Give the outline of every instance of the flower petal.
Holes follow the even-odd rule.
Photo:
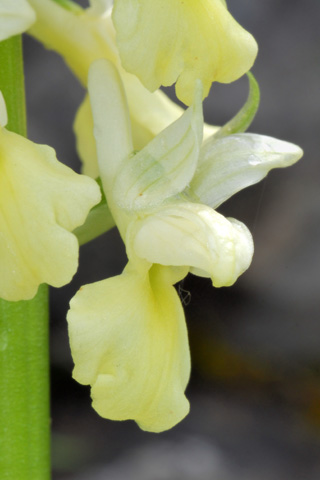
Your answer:
[[[113,195],[115,200],[120,207],[126,209],[141,209],[160,204],[167,198],[182,192],[191,180],[196,170],[203,133],[202,99],[202,84],[198,83],[194,105],[185,111],[181,117],[156,136],[145,148],[133,156],[127,157],[122,164],[114,183]]]
[[[93,122],[92,113],[89,96],[87,94],[77,111],[73,127],[76,138],[76,148],[82,162],[82,173],[96,179],[99,177],[99,169],[98,165],[96,143],[93,132]]]
[[[122,78],[124,82],[129,108],[132,132],[133,146],[134,150],[141,150],[160,132],[180,117],[183,113],[183,109],[170,100],[162,91],[151,93],[143,86],[137,78],[130,74],[123,73]],[[79,108],[75,118],[74,129],[76,135],[78,152],[83,164],[82,173],[96,179],[99,175],[99,170],[96,151],[96,145],[93,133],[93,121],[90,103],[88,95],[87,95]],[[218,127],[205,126],[208,136],[216,132]]]
[[[94,126],[94,135],[96,140],[99,170],[108,202],[111,189],[117,173],[122,166],[123,162],[133,151],[131,128],[126,97],[121,79],[118,72],[111,62],[103,59],[94,62],[90,68],[88,80],[88,87],[92,111]]]
[[[251,235],[247,228],[240,222],[227,219],[207,206],[185,202],[167,205],[156,210],[150,215],[138,220],[129,227],[127,242],[138,257],[145,259],[149,262],[163,265],[182,266],[190,266],[193,273],[202,276],[211,277],[214,286],[218,287],[232,285],[236,280],[250,265],[253,253],[253,244]]]
[[[205,144],[201,151],[198,170],[192,180],[189,191],[197,200],[215,208],[239,191],[258,182],[266,176],[272,168],[283,168],[291,165],[298,161],[303,154],[301,148],[293,144],[270,137],[254,134],[235,134],[216,140],[214,137]]]
[[[78,175],[56,160],[54,151],[49,147],[35,144],[20,136],[2,129],[0,135],[0,259],[1,266],[0,285],[0,297],[11,301],[31,299],[36,293],[39,284],[44,283],[59,287],[69,282],[77,269],[78,259],[78,243],[76,237],[70,232],[83,223],[91,207],[100,201],[100,189],[95,182],[87,177]]]
[[[36,20],[36,16],[34,11],[26,0],[18,0],[12,1],[4,0],[0,0],[0,41],[7,39],[12,36],[25,32]]]
[[[177,80],[176,91],[178,98],[189,106],[193,101],[195,82],[198,78],[202,80],[204,87],[204,96],[207,95],[213,81],[228,83],[240,77],[251,68],[257,53],[257,46],[254,38],[235,21],[221,0],[195,0],[182,2],[178,0],[114,0],[113,19],[117,34],[117,43],[124,68],[128,71],[135,74],[150,91],[154,91],[162,85],[169,86]]]
[[[116,63],[118,62],[118,55],[115,44],[114,35],[114,29],[112,24],[110,15],[100,16],[91,15],[85,10],[79,8],[79,12],[70,11],[63,8],[54,1],[50,0],[29,0],[30,4],[36,12],[37,20],[28,33],[33,36],[41,42],[48,48],[52,49],[62,55],[69,67],[74,73],[83,85],[86,86],[89,68],[92,62],[101,58],[105,58]]]
[[[122,275],[82,287],[71,301],[68,316],[70,343],[75,364],[73,376],[79,383],[92,385],[93,406],[101,416],[114,420],[134,419],[142,429],[155,432],[166,430],[178,423],[188,412],[189,406],[184,394],[190,371],[189,351],[186,328],[182,306],[175,290],[170,283],[170,270],[159,267],[153,267],[150,272],[142,276],[132,269],[130,263]]]

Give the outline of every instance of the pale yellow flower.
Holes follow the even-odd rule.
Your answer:
[[[91,0],[91,6],[87,9],[66,10],[51,0],[28,0],[37,15],[37,21],[28,32],[47,47],[59,53],[82,84],[86,87],[89,67],[93,61],[102,58],[112,61],[117,67],[120,72],[125,88],[130,111],[130,117],[132,125],[134,148],[140,150],[156,135],[179,117],[183,112],[182,108],[175,104],[161,90],[151,94],[141,83],[135,75],[131,75],[122,69],[115,41],[115,33],[111,18],[110,1]],[[92,131],[92,117],[88,97],[86,97],[78,111],[75,122],[75,129],[77,140],[77,148],[83,164],[83,173],[95,178],[99,175],[96,154],[96,149]],[[207,126],[208,132],[213,133],[216,128]]]
[[[129,261],[123,273],[116,277],[82,287],[71,301],[68,315],[70,342],[75,365],[73,376],[79,383],[91,385],[93,406],[101,416],[115,420],[134,419],[143,429],[158,432],[172,427],[186,415],[189,408],[184,392],[189,378],[190,364],[187,336],[181,303],[173,286],[190,272],[210,278],[216,287],[231,285],[249,266],[253,252],[253,242],[249,231],[241,222],[224,217],[212,208],[239,190],[260,180],[271,168],[287,166],[298,160],[302,153],[298,147],[272,138],[247,134],[231,135],[218,139],[212,138],[202,144],[203,127],[201,82],[197,82],[195,103],[176,121],[159,134],[138,153],[134,153],[129,114],[124,91],[119,75],[110,62],[102,60],[92,64],[89,77],[89,91],[92,107],[100,173],[109,207],[125,244]]]
[[[69,168],[57,161],[54,150],[48,146],[36,144],[20,136],[5,129],[6,119],[5,106],[1,95],[0,110],[1,125],[0,130],[0,297],[11,301],[31,299],[35,295],[40,284],[45,283],[57,287],[69,283],[77,269],[78,261],[78,241],[71,232],[84,222],[90,209],[99,202],[101,195],[98,185],[90,178],[76,174]]]
[[[162,85],[167,86],[176,82],[176,93],[178,98],[189,106],[193,100],[196,79],[201,79],[204,87],[203,95],[206,97],[213,81],[229,83],[239,78],[251,68],[257,54],[257,45],[253,37],[237,23],[228,11],[224,0],[114,0],[113,19],[117,34],[117,42],[123,66],[127,71],[135,74],[150,91],[154,91]]]

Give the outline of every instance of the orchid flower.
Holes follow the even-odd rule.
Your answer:
[[[203,97],[207,96],[213,81],[229,83],[239,78],[251,68],[257,54],[257,45],[253,37],[237,23],[227,9],[225,0],[114,0],[113,19],[117,35],[116,38],[123,67],[128,71],[135,74],[150,91],[154,91],[162,85],[167,86],[176,82],[176,96],[188,106],[193,102],[195,81],[200,78],[204,86]]]
[[[90,209],[100,201],[101,194],[98,185],[91,178],[76,174],[69,168],[57,161],[54,150],[48,146],[36,144],[19,135],[6,130],[7,114],[4,100],[1,94],[0,99],[0,252],[1,273],[0,278],[0,297],[8,301],[27,300],[33,298],[40,284],[44,282],[57,288],[70,282],[78,266],[78,251],[79,247],[77,239],[71,232],[84,222]]]
[[[291,165],[301,157],[302,151],[295,145],[268,137],[251,134],[240,134],[212,138],[203,143],[202,82],[197,80],[194,102],[181,117],[160,133],[139,152],[134,151],[128,107],[120,76],[112,64],[104,59],[92,64],[89,75],[89,91],[92,108],[100,173],[109,207],[126,246],[128,263],[121,275],[91,284],[83,286],[71,301],[68,316],[70,343],[75,366],[73,376],[80,384],[90,384],[93,406],[101,416],[115,420],[134,419],[143,430],[158,432],[171,428],[188,413],[189,405],[184,393],[190,375],[190,359],[187,334],[182,306],[173,285],[186,276],[188,272],[211,278],[213,285],[217,287],[231,285],[249,266],[253,252],[253,241],[248,229],[239,221],[226,218],[213,209],[241,189],[262,179],[270,169]]]
[[[133,137],[134,148],[140,150],[156,135],[174,121],[181,116],[183,109],[173,102],[161,91],[150,93],[141,83],[136,76],[128,73],[122,68],[115,40],[115,33],[111,17],[111,1],[91,0],[89,9],[83,9],[70,1],[68,10],[52,0],[28,0],[37,15],[37,21],[28,32],[49,48],[59,53],[82,84],[86,88],[89,67],[93,61],[102,58],[108,59],[118,68],[124,85],[129,106]],[[96,179],[99,174],[96,153],[96,147],[92,131],[93,123],[89,99],[87,95],[77,113],[74,126],[77,139],[77,148],[83,164],[83,173]],[[217,128],[208,125],[205,129],[205,134],[212,134]]]

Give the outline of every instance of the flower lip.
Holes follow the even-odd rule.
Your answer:
[[[72,353],[75,364],[73,375],[78,382],[91,385],[93,406],[101,416],[114,420],[134,419],[143,430],[158,432],[171,428],[189,412],[189,404],[184,394],[190,373],[190,358],[187,334],[183,311],[178,295],[170,282],[170,272],[165,268],[156,266],[142,275],[135,270],[129,262],[125,270],[121,275],[89,285],[84,286],[71,301],[68,316],[69,333]]]

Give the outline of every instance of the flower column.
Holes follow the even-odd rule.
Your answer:
[[[48,328],[48,299],[47,286],[41,285],[35,298],[29,301],[9,302],[0,299],[0,462],[0,478],[14,480],[46,480],[50,478],[49,396]],[[8,129],[25,136],[26,132],[22,53],[20,35],[0,42],[0,88],[6,100],[9,120]],[[2,161],[0,145],[0,162]]]

